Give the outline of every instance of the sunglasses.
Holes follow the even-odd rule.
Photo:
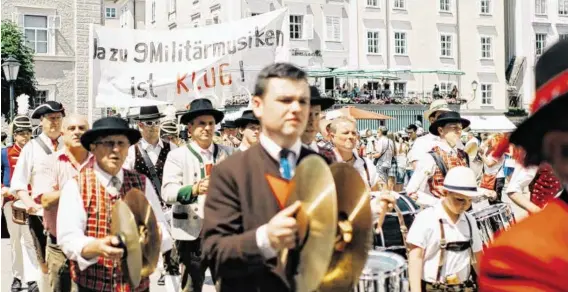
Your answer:
[[[160,122],[159,120],[154,120],[156,121],[143,121],[142,124],[146,125],[144,126],[152,127],[159,126]]]

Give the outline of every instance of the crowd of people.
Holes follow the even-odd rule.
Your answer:
[[[357,171],[371,196],[371,209],[375,218],[387,213],[402,199],[410,201],[420,209],[404,240],[404,254],[408,261],[408,279],[411,291],[560,291],[566,288],[567,255],[566,224],[555,223],[544,228],[538,223],[563,221],[568,215],[567,194],[560,192],[566,181],[566,121],[561,116],[568,106],[567,59],[568,40],[554,46],[540,57],[537,67],[537,101],[540,108],[511,135],[489,135],[461,134],[471,123],[449,108],[446,100],[435,100],[423,115],[431,124],[426,130],[418,122],[397,133],[384,128],[359,132],[352,116],[342,116],[326,119],[323,114],[337,102],[333,99],[324,97],[317,88],[308,84],[306,73],[292,64],[272,63],[259,73],[250,105],[237,120],[231,121],[206,98],[194,99],[178,120],[173,109],[164,114],[155,106],[141,107],[135,127],[120,117],[104,117],[90,125],[84,116],[66,112],[61,103],[49,101],[35,109],[30,117],[24,114],[15,117],[8,131],[15,143],[2,149],[2,198],[11,239],[13,292],[25,288],[31,291],[150,291],[150,275],[143,275],[139,286],[133,287],[129,281],[122,260],[125,252],[118,237],[109,232],[112,207],[132,189],[142,190],[155,216],[161,238],[159,250],[163,258],[162,275],[180,275],[182,291],[201,291],[208,268],[218,291],[296,291],[295,267],[282,268],[276,259],[283,249],[302,249],[295,215],[301,207],[299,201],[284,207],[276,196],[271,178],[286,182],[293,178],[296,167],[306,157],[317,155],[327,163],[346,163]],[[470,214],[473,203],[499,204],[503,194],[509,195],[514,202],[534,215],[503,232],[494,243],[483,241],[475,217]],[[31,140],[31,119],[39,119],[43,132]],[[28,214],[28,221],[18,223],[9,216],[22,210]],[[187,126],[187,140],[180,132],[180,124]],[[527,199],[521,192],[530,185],[531,196]],[[536,269],[545,269],[549,273],[530,274]],[[528,233],[538,235],[538,240],[526,239]],[[511,234],[520,234],[525,240],[519,241]],[[380,230],[383,223],[378,219],[376,227]]]

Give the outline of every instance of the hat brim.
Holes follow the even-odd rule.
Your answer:
[[[477,190],[478,191],[472,191],[460,190],[452,188],[448,188],[444,186],[442,186],[442,190],[443,189],[450,192],[456,193],[469,197],[473,198],[483,196],[483,192],[480,191],[478,187]]]
[[[322,111],[330,108],[335,104],[335,100],[331,98],[315,98],[310,101],[311,105],[320,105]]]
[[[191,111],[191,110],[182,115],[180,122],[182,124],[187,124],[194,119],[199,116],[210,115],[214,117],[216,124],[220,123],[223,119],[224,117],[224,113],[218,110],[214,109],[202,109],[204,110],[199,110]]]
[[[526,162],[527,166],[538,165],[545,160],[542,153],[542,142],[546,134],[551,131],[558,130],[568,130],[568,125],[563,125],[557,121],[565,120],[566,112],[568,108],[568,93],[556,98],[523,121],[511,135],[509,141],[514,144],[523,148],[527,155]]]
[[[34,111],[31,116],[31,119],[39,119],[43,116],[47,114],[54,113],[62,113],[63,117],[65,117],[65,111],[64,109],[60,110],[52,110],[46,107],[39,109]]]
[[[165,117],[165,114],[155,113],[156,114],[142,115],[136,116],[131,119],[139,121],[154,120],[159,119]]]
[[[235,120],[234,123],[235,124],[237,128],[241,128],[246,126],[247,125],[251,123],[254,124],[260,124],[260,121],[257,119],[243,118],[239,118]]]
[[[446,112],[453,111],[447,107],[441,107],[443,108],[439,108],[431,110],[430,109],[425,112],[424,115],[425,120],[428,121],[431,115],[436,112],[438,111],[442,111]]]
[[[85,149],[90,150],[90,146],[97,138],[102,136],[121,135],[125,135],[128,139],[131,145],[136,144],[140,140],[141,136],[140,131],[133,129],[126,129],[120,128],[122,129],[112,128],[99,128],[97,129],[91,129],[85,132],[81,137],[81,143]]]
[[[437,128],[443,125],[450,123],[461,123],[462,127],[462,128],[466,128],[472,123],[468,120],[463,118],[449,118],[447,119],[441,119],[437,120],[433,123],[430,125],[429,130],[430,133],[436,136],[439,136],[439,133],[437,132]]]

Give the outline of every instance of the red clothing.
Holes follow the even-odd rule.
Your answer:
[[[529,186],[531,193],[530,197],[530,201],[539,207],[542,208],[553,198],[560,192],[562,186],[561,186],[560,182],[554,173],[550,165],[542,165],[539,169],[533,181]]]
[[[480,264],[480,270],[478,282],[480,287],[480,291],[504,292],[559,291],[567,291],[568,287],[568,224],[568,204],[558,199],[554,199],[541,211],[521,221],[507,231],[498,236],[495,241],[485,252]]]
[[[441,157],[443,162],[446,167],[447,171],[457,166],[468,166],[467,154],[461,150],[457,150],[457,155],[451,155],[447,152],[442,150],[440,147],[437,146],[432,149],[432,152],[437,153]],[[443,196],[438,191],[443,185],[444,180],[445,176],[437,166],[433,175],[428,181],[429,188],[431,193],[438,198]]]
[[[145,177],[134,172],[124,170],[124,177],[119,196],[114,197],[109,195],[106,191],[104,186],[100,185],[92,167],[85,167],[80,172],[77,180],[87,215],[87,226],[85,232],[86,236],[97,238],[103,238],[109,235],[110,229],[111,210],[114,203],[118,198],[124,196],[130,189],[136,188],[145,193]],[[70,261],[71,265],[71,276],[74,282],[84,288],[90,289],[94,291],[115,292],[146,291],[149,287],[149,278],[143,278],[138,287],[134,290],[124,279],[120,261],[113,261],[107,258],[99,257],[98,262],[81,271],[75,261]]]

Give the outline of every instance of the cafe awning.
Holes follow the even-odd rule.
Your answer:
[[[470,128],[472,132],[485,133],[497,133],[510,132],[515,131],[516,127],[506,116],[502,115],[467,115],[462,117],[471,121]]]

